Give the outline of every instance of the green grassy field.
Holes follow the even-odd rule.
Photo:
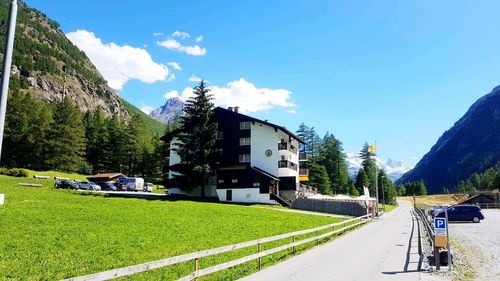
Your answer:
[[[160,259],[191,252],[318,226],[335,222],[340,220],[326,217],[312,216],[235,205],[181,201],[150,201],[142,199],[113,198],[101,196],[84,195],[68,190],[56,190],[52,188],[53,181],[0,176],[0,192],[5,194],[5,205],[0,207],[0,280],[53,280],[82,275]],[[131,280],[174,280],[191,272],[194,265],[190,262],[125,278]],[[236,279],[256,270],[256,262],[248,263],[207,277],[202,280]],[[201,268],[256,252],[257,248],[254,247],[199,260]],[[290,252],[285,251],[262,260],[266,266],[285,258]],[[43,188],[19,187],[18,182],[43,183]],[[274,245],[288,243],[292,241],[279,241],[271,245],[264,245],[264,250]],[[313,245],[309,244],[298,250],[302,251]]]
[[[72,180],[86,180],[87,175],[83,175],[74,173],[69,173],[54,171],[35,171],[27,169],[23,169],[28,172],[29,177],[32,178],[34,174],[35,175],[48,176],[52,179],[56,177],[68,178]],[[40,182],[43,183],[43,181]]]

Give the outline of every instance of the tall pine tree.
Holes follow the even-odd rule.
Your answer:
[[[67,95],[62,101],[57,103],[54,110],[54,122],[49,135],[49,154],[48,161],[52,169],[63,171],[77,172],[85,163],[85,129],[82,120],[82,114],[80,110],[72,100]]]
[[[194,96],[186,102],[184,110],[184,115],[181,119],[180,124],[181,128],[178,137],[177,147],[173,148],[180,157],[181,161],[178,165],[174,165],[171,169],[181,174],[175,176],[175,178],[182,189],[191,190],[196,187],[200,186],[200,196],[205,198],[205,187],[207,183],[208,176],[213,172],[215,165],[213,154],[213,149],[215,142],[215,136],[217,132],[217,126],[212,119],[214,106],[211,101],[212,97],[203,79],[193,90]]]

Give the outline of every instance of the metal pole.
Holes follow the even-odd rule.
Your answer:
[[[2,83],[0,95],[0,160],[1,158],[1,153],[2,149],[5,120],[7,101],[9,84],[11,63],[12,63],[12,57],[14,40],[16,23],[17,13],[17,0],[12,0],[10,4],[9,21],[8,29],[7,30],[7,34],[3,64],[2,79]]]
[[[452,270],[451,252],[449,236],[448,221],[448,215],[447,208],[445,208],[445,216],[446,228],[447,246],[447,255],[448,267],[448,271],[451,272]]]
[[[379,216],[379,202],[378,185],[378,167],[375,158],[375,169],[376,167],[375,179],[376,197],[376,213],[377,219]]]

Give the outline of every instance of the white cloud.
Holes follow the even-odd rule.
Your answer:
[[[107,81],[110,87],[116,89],[122,89],[124,84],[131,79],[136,79],[146,83],[151,83],[166,80],[169,75],[169,71],[166,65],[156,63],[145,49],[132,47],[127,45],[118,45],[112,42],[108,43],[103,43],[101,39],[96,37],[94,33],[84,30],[78,30],[66,34],[73,44],[83,50]]]
[[[298,112],[294,109],[290,109],[286,111],[287,113],[291,114],[295,114]]]
[[[166,39],[168,40],[161,41],[157,41],[157,44],[171,50],[173,50],[195,56],[201,56],[206,55],[207,51],[206,48],[203,48],[198,45],[189,46],[185,46],[183,45],[178,41],[174,39]]]
[[[180,63],[174,62],[168,62],[167,65],[172,67],[174,69],[179,71],[182,70],[181,65],[180,67]]]
[[[183,31],[176,30],[173,34],[172,32],[172,37],[176,37],[178,38],[185,39],[190,37],[190,34],[186,32],[181,32]]]
[[[179,97],[179,94],[177,90],[174,90],[166,92],[163,96],[165,99],[169,99],[175,97]]]
[[[203,39],[203,36],[199,36],[194,40],[198,43],[201,43]]]
[[[214,104],[221,107],[238,106],[243,113],[249,113],[269,110],[275,107],[280,107],[288,109],[289,113],[294,113],[295,104],[291,100],[292,93],[285,89],[258,88],[253,84],[242,78],[241,79],[229,82],[225,87],[215,86],[211,87],[211,93],[214,98]],[[177,91],[170,91],[169,97],[175,96],[179,97],[183,100],[186,100],[193,95],[192,88],[186,87],[180,95]]]
[[[198,76],[193,74],[193,75],[190,76],[188,80],[190,82],[194,82],[198,83],[201,82],[202,78],[198,77]]]
[[[144,113],[149,115],[149,114],[154,108],[151,106],[144,104],[141,100],[141,105],[140,110],[144,112]]]
[[[165,34],[161,32],[155,32],[154,31],[153,36],[162,36]]]

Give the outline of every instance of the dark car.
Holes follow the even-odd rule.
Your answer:
[[[477,223],[484,219],[484,215],[483,215],[480,207],[475,205],[457,205],[449,207],[447,210],[448,212],[448,221],[471,221]],[[443,211],[436,215],[436,217],[445,218],[445,212]]]
[[[127,191],[127,185],[119,182],[115,182],[114,185],[117,189],[115,190],[120,191]]]
[[[100,186],[102,190],[107,191],[116,191],[117,189],[117,187],[111,183],[107,182],[97,182],[96,184]]]
[[[73,181],[67,180],[56,180],[54,186],[55,188],[68,189],[78,189],[78,185]]]

